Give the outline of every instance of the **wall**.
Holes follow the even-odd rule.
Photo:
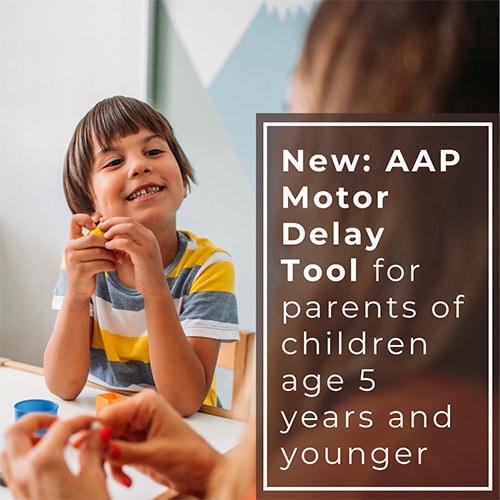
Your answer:
[[[62,162],[67,145],[77,122],[89,108],[99,100],[110,95],[121,94],[147,98],[148,16],[148,0],[0,0],[0,306],[0,356],[40,365],[44,348],[53,326],[54,315],[51,309],[51,298],[67,236],[69,215],[62,191]]]

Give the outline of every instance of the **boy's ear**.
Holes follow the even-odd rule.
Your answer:
[[[188,185],[186,181],[184,183],[184,193],[183,198],[186,199],[188,195]]]

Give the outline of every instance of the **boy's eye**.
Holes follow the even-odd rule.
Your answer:
[[[146,152],[147,157],[148,156],[155,156],[161,154],[163,151],[159,149],[152,149]]]
[[[121,164],[123,160],[119,159],[116,159],[109,162],[104,165],[105,169],[107,167],[112,167],[117,166]]]

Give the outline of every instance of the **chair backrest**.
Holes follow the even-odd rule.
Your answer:
[[[228,369],[233,371],[232,384],[231,411],[235,409],[235,405],[245,382],[246,374],[254,362],[255,338],[255,331],[240,330],[240,340],[235,342],[226,342],[221,343],[217,364],[217,367]]]

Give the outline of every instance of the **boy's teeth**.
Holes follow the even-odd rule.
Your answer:
[[[161,190],[161,187],[157,186],[152,186],[141,190],[134,193],[128,197],[129,200],[133,200],[139,197],[143,196],[157,192]]]

